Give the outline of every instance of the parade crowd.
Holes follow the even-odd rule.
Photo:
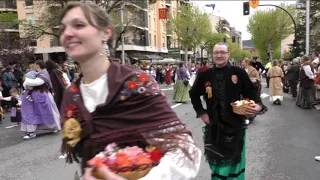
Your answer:
[[[238,65],[230,63],[230,48],[225,42],[217,43],[213,48],[212,63],[203,62],[199,68],[196,64],[187,65],[182,63],[176,65],[156,66],[149,64],[127,66],[112,61],[107,57],[105,46],[112,38],[113,28],[109,16],[103,9],[92,3],[77,2],[68,4],[60,19],[61,38],[60,42],[69,57],[77,63],[73,66],[59,65],[52,60],[31,62],[27,68],[12,64],[2,68],[1,78],[3,110],[11,112],[11,121],[17,124],[23,133],[23,139],[34,139],[39,131],[54,133],[62,130],[61,153],[68,163],[79,162],[84,180],[95,180],[95,172],[99,171],[105,180],[125,180],[120,174],[110,170],[104,162],[88,163],[92,158],[104,156],[100,154],[109,144],[116,143],[120,148],[133,147],[152,147],[162,154],[162,158],[141,180],[191,180],[198,174],[203,153],[211,170],[211,180],[227,179],[244,180],[246,163],[246,138],[247,120],[269,111],[260,98],[262,77],[266,76],[271,102],[275,105],[280,105],[283,100],[283,92],[291,92],[292,96],[297,98],[297,105],[304,109],[310,109],[315,102],[316,85],[318,81],[319,60],[307,57],[297,58],[288,64],[274,60],[263,66],[256,57],[252,59],[246,58]],[[174,86],[173,102],[186,103],[190,101],[198,118],[203,122],[204,152],[197,147],[192,134],[171,108],[165,95],[158,86],[164,83]],[[251,103],[237,112],[234,102],[246,100]],[[120,163],[128,161],[124,157]]]

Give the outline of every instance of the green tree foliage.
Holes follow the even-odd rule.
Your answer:
[[[209,54],[212,54],[213,49],[214,45],[218,43],[223,41],[223,38],[226,36],[222,33],[217,33],[211,32],[209,35],[208,33],[205,39],[204,45],[206,50]]]
[[[252,53],[248,50],[242,50],[242,58],[245,58],[246,57],[251,59],[252,57]]]
[[[283,59],[286,61],[291,61],[294,57],[292,52],[290,51],[285,51],[282,56],[282,60]]]
[[[20,38],[18,32],[11,32],[7,30],[10,29],[18,29],[18,24],[19,22],[16,14],[11,12],[7,12],[9,13],[1,13],[0,16],[0,60],[4,66],[12,63],[23,64],[27,64],[29,60],[34,58],[34,49],[29,47],[30,39],[26,38]]]
[[[185,61],[187,61],[187,49],[190,48],[194,48],[205,42],[207,37],[212,31],[212,27],[209,18],[207,14],[196,7],[192,7],[188,5],[182,5],[180,10],[182,11],[178,14],[178,15],[170,17],[167,22],[167,26],[171,29],[176,33],[178,37],[178,41],[180,42],[182,46],[185,50]]]
[[[313,0],[315,1],[310,1],[310,50],[317,55],[320,54],[320,10],[320,1],[319,1]],[[306,16],[305,9],[303,9],[298,11],[297,26],[297,35],[296,39],[299,43],[299,45],[297,49],[297,51],[304,54],[305,50],[306,27],[306,21],[305,23]]]
[[[277,58],[278,56],[277,52],[278,52],[281,44],[281,40],[285,39],[287,37],[294,32],[293,23],[289,15],[282,10],[277,8],[276,9],[266,10],[259,10],[250,18],[249,23],[247,27],[248,31],[251,33],[253,42],[254,42],[255,46],[259,53],[259,55],[262,60],[266,60],[268,51],[269,44],[271,44],[271,47],[274,51]],[[295,16],[295,6],[288,6],[280,5],[284,8],[291,14]]]
[[[242,53],[242,49],[241,49],[239,44],[237,43],[232,43],[232,41],[228,39],[227,42],[228,45],[230,49],[230,58],[238,62],[242,60],[243,56]]]
[[[68,3],[75,1],[73,0],[50,0],[48,1],[35,1],[35,6],[39,7],[40,11],[40,15],[36,19],[34,22],[23,20],[21,24],[25,32],[24,36],[28,37],[32,37],[36,39],[40,38],[46,35],[54,36],[52,37],[57,38],[60,36],[59,26],[60,22],[60,17]],[[135,3],[141,7],[146,8],[145,1],[141,1],[133,3],[120,0],[94,0],[93,2],[101,7],[110,15],[113,20],[115,32],[114,33],[114,42],[109,44],[109,46],[114,46],[111,49],[115,50],[119,45],[121,41],[121,36],[130,30],[131,26],[140,18],[141,10],[137,13],[126,13],[126,10],[131,11],[135,11],[139,8],[133,8]],[[120,8],[122,3],[126,4],[124,10],[124,28],[123,31],[121,27],[120,12]],[[134,31],[132,34],[136,32]],[[78,0],[76,1],[82,1]]]

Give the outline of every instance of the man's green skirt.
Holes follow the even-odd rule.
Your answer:
[[[245,150],[246,146],[244,141],[243,151],[242,149],[241,161],[237,164],[235,165],[225,166],[221,166],[213,165],[209,164],[210,168],[212,172],[211,176],[211,180],[245,180],[245,167],[246,155]],[[245,138],[244,136],[244,140],[245,142]]]

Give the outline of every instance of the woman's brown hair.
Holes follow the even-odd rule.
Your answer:
[[[68,4],[64,11],[62,13],[60,17],[60,22],[68,12],[72,9],[79,7],[83,12],[85,17],[89,24],[99,30],[103,30],[107,27],[113,27],[112,25],[112,21],[108,14],[101,8],[97,5],[91,2],[76,2]],[[108,47],[112,47],[113,40],[113,36],[111,34],[111,36],[107,42]]]

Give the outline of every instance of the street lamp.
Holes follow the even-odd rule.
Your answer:
[[[125,58],[124,45],[124,32],[123,34],[124,28],[124,13],[123,11],[124,7],[124,3],[125,2],[121,1],[121,10],[120,8],[121,12],[120,10],[121,16],[121,29],[122,33],[121,38],[122,54],[121,52],[122,63],[124,66],[125,62]]]

